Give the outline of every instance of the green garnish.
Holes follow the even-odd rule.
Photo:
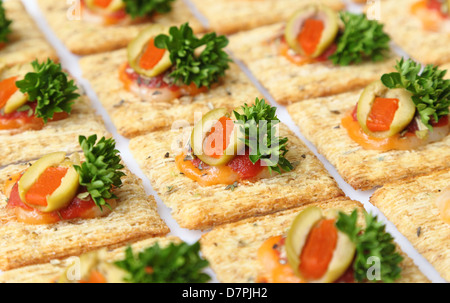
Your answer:
[[[122,0],[125,4],[125,9],[128,15],[129,15],[133,18],[149,16],[155,13],[161,13],[161,14],[170,12],[172,8],[172,2],[176,0]]]
[[[356,244],[356,254],[353,267],[355,279],[360,282],[367,281],[367,274],[372,265],[370,261],[367,265],[369,257],[378,257],[380,261],[380,277],[382,282],[390,283],[400,278],[401,269],[398,264],[404,259],[396,250],[396,246],[393,242],[393,237],[385,231],[385,225],[381,222],[377,221],[377,217],[369,214],[365,211],[366,228],[362,229],[357,226],[357,218],[358,220],[357,210],[354,210],[350,215],[340,212],[335,226],[342,232],[348,235],[351,240]]]
[[[44,120],[44,123],[47,123],[49,119],[52,119],[55,113],[64,112],[70,113],[73,105],[73,100],[81,96],[75,92],[78,88],[75,84],[73,80],[68,80],[67,74],[63,72],[60,64],[56,64],[52,60],[48,59],[45,63],[39,64],[37,60],[33,61],[31,64],[35,72],[30,72],[26,74],[24,79],[16,82],[16,85],[23,94],[28,94],[28,100],[31,102],[37,101],[37,105],[35,111],[35,116]]]
[[[169,35],[161,34],[155,38],[155,46],[162,49],[167,49],[170,53],[170,59],[175,68],[168,76],[176,82],[181,82],[187,85],[194,83],[198,87],[204,86],[209,87],[214,83],[218,82],[220,77],[224,76],[225,70],[229,68],[230,59],[227,53],[223,50],[228,44],[228,39],[222,35],[217,37],[216,33],[208,33],[200,38],[196,37],[188,23],[185,23],[178,28],[174,26],[170,28]],[[198,56],[195,51],[202,47],[205,47]]]
[[[126,248],[125,259],[114,263],[128,273],[124,281],[134,283],[204,283],[210,280],[210,276],[202,271],[210,263],[199,256],[200,244],[197,242],[192,245],[185,243],[176,244],[172,243],[165,248],[161,248],[158,243],[135,255],[130,247]]]
[[[101,209],[105,205],[109,208],[109,204],[105,201],[108,199],[115,199],[117,198],[111,191],[113,187],[120,188],[122,184],[121,177],[125,175],[121,170],[124,166],[120,163],[121,159],[118,155],[119,151],[115,149],[115,140],[103,137],[96,143],[97,139],[97,135],[93,135],[88,138],[79,135],[79,142],[85,156],[85,161],[80,166],[73,165],[79,175],[80,185],[85,186],[97,206]]]
[[[11,32],[10,26],[12,22],[11,20],[7,19],[6,14],[6,12],[3,6],[3,2],[4,1],[0,0],[0,43],[3,43],[8,42],[8,36]]]
[[[344,30],[342,34],[338,39],[336,52],[328,58],[336,65],[345,66],[354,63],[358,63],[363,61],[369,59],[375,62],[383,60],[388,52],[390,38],[383,30],[383,25],[374,20],[368,20],[365,14],[353,14],[349,12],[341,12],[340,17],[344,24]]]
[[[243,114],[233,111],[237,120],[236,123],[240,125],[241,129],[245,134],[245,144],[249,147],[250,151],[249,158],[254,165],[259,159],[268,166],[270,172],[273,170],[281,174],[281,170],[287,171],[291,171],[293,168],[292,164],[284,157],[288,151],[287,147],[288,137],[281,138],[277,136],[277,125],[281,122],[276,115],[276,108],[266,104],[264,99],[259,100],[257,97],[254,105],[250,106],[246,104],[241,107]]]
[[[382,83],[387,87],[391,89],[396,88],[403,88],[412,93],[412,99],[417,108],[422,123],[430,130],[432,130],[431,119],[432,117],[434,122],[438,122],[440,118],[449,114],[450,98],[450,80],[444,78],[447,71],[438,69],[438,67],[431,65],[425,66],[421,74],[422,66],[410,59],[405,60],[402,58],[394,68],[398,71],[388,74],[384,74],[381,78]]]

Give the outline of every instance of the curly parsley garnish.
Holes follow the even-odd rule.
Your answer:
[[[129,15],[133,18],[149,16],[155,13],[161,13],[161,14],[170,12],[172,8],[172,3],[176,0],[122,0],[125,4],[125,9],[128,15]]]
[[[356,244],[356,255],[353,267],[355,279],[360,282],[367,281],[367,274],[373,263],[367,261],[371,257],[377,257],[380,261],[380,277],[382,282],[390,283],[400,278],[401,269],[398,264],[404,259],[396,250],[396,246],[393,242],[393,237],[385,231],[385,225],[381,222],[377,221],[377,217],[369,214],[365,211],[366,228],[362,229],[357,226],[357,220],[358,218],[356,208],[350,215],[340,212],[335,226],[342,232],[348,235],[351,240]]]
[[[12,22],[11,20],[7,19],[6,14],[6,12],[3,6],[3,2],[4,1],[0,0],[0,43],[3,43],[8,42],[8,36],[11,32],[10,26]]]
[[[438,122],[440,118],[449,114],[450,98],[450,80],[444,78],[447,70],[439,70],[437,66],[429,65],[425,66],[421,73],[422,66],[410,59],[405,60],[402,58],[394,68],[398,71],[388,74],[384,74],[381,78],[382,83],[387,87],[391,89],[396,88],[404,88],[413,94],[412,98],[422,122],[430,130],[432,130],[431,121]]]
[[[115,149],[115,143],[114,139],[107,139],[103,137],[96,143],[97,139],[97,135],[93,135],[88,138],[80,135],[79,142],[85,156],[85,161],[79,166],[73,165],[79,175],[80,185],[85,186],[88,192],[97,206],[102,210],[102,206],[109,206],[106,201],[108,199],[115,199],[117,198],[111,191],[113,187],[120,188],[122,184],[121,177],[125,175],[121,170],[124,166],[120,163],[121,159],[118,155],[119,151]]]
[[[134,283],[204,283],[210,280],[210,276],[201,271],[210,263],[199,256],[200,244],[197,242],[192,245],[185,243],[176,244],[172,243],[165,248],[161,248],[158,243],[135,255],[130,247],[126,248],[125,259],[114,263],[119,267],[129,273],[124,281]]]
[[[170,53],[170,58],[172,63],[175,67],[169,76],[176,82],[181,82],[187,85],[194,83],[198,87],[204,86],[209,87],[214,83],[218,82],[220,77],[224,76],[225,72],[229,67],[229,63],[231,60],[228,55],[223,49],[228,45],[228,39],[222,35],[217,37],[216,33],[208,33],[200,38],[196,37],[187,22],[179,27],[171,27],[169,31],[169,35],[162,34],[155,37],[155,46],[162,49],[167,49]],[[204,47],[200,54],[196,53],[197,49]]]
[[[277,136],[277,125],[281,122],[276,115],[276,108],[266,104],[264,99],[259,100],[257,97],[253,106],[249,106],[246,104],[241,107],[243,114],[233,111],[237,121],[245,135],[245,144],[249,147],[250,151],[249,158],[254,165],[259,159],[266,164],[271,172],[273,170],[281,174],[281,170],[287,171],[291,171],[293,168],[292,164],[284,157],[288,151],[287,147],[288,137],[281,138]]]
[[[364,60],[380,61],[384,59],[389,49],[389,44],[390,38],[383,30],[383,25],[374,20],[368,20],[365,14],[355,14],[348,12],[341,12],[340,17],[344,24],[344,30],[342,34],[338,39],[336,52],[328,58],[336,65],[346,66],[353,63],[358,63]]]
[[[42,118],[46,124],[50,118],[51,120],[55,113],[64,112],[70,113],[73,105],[73,100],[81,96],[75,92],[78,88],[75,84],[73,80],[68,80],[67,74],[63,72],[60,64],[56,64],[52,60],[48,59],[48,61],[41,64],[36,60],[31,63],[34,71],[26,74],[24,79],[16,82],[16,85],[23,94],[28,94],[28,100],[31,102],[37,101],[37,105],[34,113],[37,118]]]

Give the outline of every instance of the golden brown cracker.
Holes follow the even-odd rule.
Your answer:
[[[375,192],[369,201],[383,212],[387,219],[394,223],[399,231],[412,243],[419,253],[420,253],[431,263],[444,279],[450,282],[450,226],[441,219],[439,210],[434,202],[439,195],[450,183],[450,169],[440,170],[430,174],[386,184]]]
[[[341,94],[327,97],[308,100],[289,106],[288,110],[294,121],[299,127],[303,135],[317,147],[319,153],[323,154],[330,163],[334,165],[344,180],[356,189],[367,190],[398,179],[442,169],[450,166],[450,135],[441,140],[414,150],[392,150],[384,152],[364,149],[349,137],[346,129],[341,126],[341,119],[353,109],[360,97],[361,90]]]
[[[91,219],[67,220],[52,224],[34,225],[18,222],[13,215],[6,208],[7,198],[3,192],[3,184],[9,177],[26,169],[28,163],[13,165],[0,169],[0,270],[6,270],[29,265],[45,263],[53,259],[59,259],[104,247],[112,248],[125,245],[127,243],[136,241],[151,237],[166,235],[170,230],[159,216],[155,199],[151,196],[147,196],[142,185],[142,181],[125,169],[126,176],[122,178],[123,186],[114,191],[117,197],[118,206],[107,216]]]
[[[131,151],[164,203],[172,209],[172,215],[182,228],[205,230],[213,226],[231,222],[254,216],[258,216],[301,205],[338,196],[343,194],[332,177],[328,173],[321,163],[293,133],[283,126],[280,130],[280,137],[289,137],[287,159],[296,165],[292,172],[285,172],[280,175],[274,172],[274,176],[254,182],[244,181],[232,190],[229,186],[221,185],[202,187],[192,180],[181,174],[174,163],[174,159],[180,152],[175,150],[179,146],[184,146],[191,129],[153,132],[147,135],[134,138],[129,142]]]
[[[226,283],[243,283],[256,282],[258,276],[263,270],[263,265],[257,260],[257,251],[264,241],[273,236],[285,235],[291,225],[293,220],[299,212],[303,210],[306,206],[301,206],[296,208],[276,213],[261,217],[251,218],[237,222],[220,226],[203,235],[201,239],[201,248],[203,256],[210,262],[210,265],[216,274],[219,281]],[[402,253],[405,258],[400,265],[402,269],[402,278],[396,281],[405,283],[416,282],[428,282],[428,280],[419,270],[414,264],[412,260]],[[361,215],[362,206],[359,202],[353,201],[345,197],[341,197],[333,200],[310,204],[325,209],[338,209],[348,213],[352,211],[356,208],[360,210],[359,214]],[[360,223],[364,223],[360,215]]]
[[[155,23],[169,26],[178,25],[188,22],[193,29],[197,32],[203,31],[203,27],[197,19],[192,14],[186,5],[182,0],[178,0],[173,3],[172,11],[166,14],[159,15],[154,17],[149,21],[136,24],[107,26],[86,21],[82,19],[82,15],[78,14],[79,8],[76,1],[69,3],[66,1],[38,0],[39,4],[50,26],[70,51],[76,54],[83,55],[105,52],[125,47],[140,31],[150,24]]]

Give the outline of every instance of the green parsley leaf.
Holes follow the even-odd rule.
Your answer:
[[[11,32],[10,26],[12,22],[11,20],[7,19],[6,14],[6,12],[3,6],[3,2],[4,1],[0,0],[0,43],[4,43],[8,42],[8,36]]]
[[[231,60],[228,55],[223,49],[228,45],[228,39],[222,35],[217,37],[216,33],[207,33],[201,38],[196,37],[187,22],[179,27],[171,27],[169,31],[169,35],[162,34],[155,37],[155,46],[162,49],[167,49],[170,53],[170,58],[172,63],[175,67],[169,76],[176,82],[181,82],[187,85],[194,83],[198,87],[204,86],[209,87],[214,83],[218,82],[220,77],[224,76]],[[200,48],[204,48],[198,56],[195,51]]]
[[[422,122],[430,130],[432,130],[431,121],[437,122],[440,118],[449,114],[450,98],[450,80],[444,78],[447,71],[438,69],[438,67],[431,65],[426,65],[421,74],[422,66],[411,59],[404,60],[403,57],[394,68],[398,71],[388,74],[384,74],[381,78],[382,83],[387,87],[391,89],[396,88],[404,88],[413,94],[412,98]]]
[[[118,267],[128,272],[128,274],[124,281],[134,283],[204,283],[210,280],[210,276],[201,271],[210,263],[199,256],[200,244],[197,242],[192,245],[185,243],[176,244],[172,243],[165,248],[161,248],[158,243],[135,255],[130,247],[126,248],[125,259],[120,261],[114,262]]]
[[[273,170],[281,174],[281,170],[287,171],[291,171],[293,168],[292,164],[284,157],[288,151],[287,147],[288,137],[281,138],[277,136],[278,129],[277,125],[281,122],[276,115],[276,108],[266,104],[264,99],[259,100],[257,97],[253,106],[249,106],[245,104],[241,107],[243,114],[233,111],[237,120],[235,124],[240,124],[241,129],[245,136],[245,144],[249,147],[250,151],[249,158],[254,165],[259,159],[268,166],[270,171]]]
[[[117,188],[122,186],[121,177],[125,175],[121,170],[124,166],[120,163],[121,159],[118,155],[119,151],[115,149],[115,140],[111,138],[107,140],[104,136],[96,143],[97,139],[97,135],[93,135],[88,138],[79,135],[79,142],[85,156],[85,161],[80,166],[73,165],[79,175],[79,179],[80,185],[85,186],[97,206],[101,209],[103,205],[109,206],[106,201],[108,199],[114,199],[118,198],[111,192],[113,186]]]
[[[125,9],[128,15],[129,15],[134,19],[138,17],[142,17],[154,15],[152,14],[156,13],[160,13],[162,14],[170,12],[172,9],[172,3],[176,0],[122,0],[125,4]]]
[[[338,39],[336,52],[328,58],[336,65],[345,66],[354,63],[358,63],[363,61],[369,59],[375,62],[383,60],[390,49],[389,46],[390,37],[383,31],[383,25],[374,20],[368,20],[365,14],[355,14],[348,12],[341,12],[340,17],[344,25],[344,30],[342,34]]]
[[[16,85],[23,94],[28,94],[28,100],[31,102],[37,101],[35,112],[36,117],[42,118],[46,124],[50,118],[51,120],[55,113],[64,112],[70,113],[73,105],[73,100],[81,96],[75,92],[78,88],[75,84],[73,80],[68,80],[67,74],[63,72],[60,64],[56,64],[51,60],[49,58],[47,62],[40,64],[36,60],[31,63],[34,71],[26,74],[24,79],[16,82]]]
[[[350,215],[340,212],[335,226],[342,232],[348,235],[351,240],[356,244],[356,257],[353,265],[355,280],[360,282],[367,281],[367,275],[368,271],[372,265],[370,261],[367,265],[369,257],[378,257],[380,261],[380,277],[382,282],[390,283],[400,278],[401,269],[398,264],[404,259],[396,250],[396,246],[393,242],[393,238],[389,233],[385,231],[385,225],[381,222],[377,221],[377,217],[369,214],[365,211],[365,218],[366,226],[364,230],[357,226],[357,210],[355,209]]]

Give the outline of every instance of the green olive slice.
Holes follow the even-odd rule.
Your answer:
[[[166,51],[160,61],[151,69],[144,69],[139,66],[139,62],[141,57],[143,53],[146,49],[148,43],[159,34],[168,33],[168,28],[162,25],[154,24],[147,27],[139,33],[137,37],[130,42],[127,49],[128,61],[131,67],[138,73],[145,76],[150,77],[154,77],[162,73],[172,66],[170,58],[170,53]]]
[[[407,127],[414,118],[416,111],[416,107],[412,99],[412,94],[406,90],[401,88],[395,89],[390,89],[383,85],[380,79],[368,85],[363,91],[359,99],[357,107],[357,119],[361,127],[365,133],[373,137],[380,138],[387,138],[399,133]],[[389,98],[394,98],[399,100],[398,106],[399,106],[395,114],[389,130],[380,132],[371,132],[367,126],[367,120],[370,114],[374,101],[376,97]]]
[[[324,219],[337,219],[337,212],[325,214],[324,216],[322,209],[318,207],[313,206],[305,209],[295,218],[288,232],[286,240],[286,251],[289,263],[297,276],[306,281],[299,270],[300,262],[300,256],[307,239],[312,228],[320,221]],[[342,276],[351,264],[355,253],[355,246],[348,236],[338,230],[337,233],[337,241],[333,256],[324,275],[318,280],[308,282],[321,283],[332,283]]]
[[[191,134],[191,147],[195,156],[196,156],[205,163],[213,166],[224,165],[231,161],[237,154],[241,150],[246,146],[242,139],[244,136],[240,128],[237,124],[234,124],[234,128],[231,134],[229,143],[223,154],[218,158],[216,158],[206,155],[203,150],[203,146],[205,139],[212,128],[219,120],[221,118],[225,116],[229,118],[229,114],[227,110],[223,108],[215,109],[209,112],[202,117],[201,121],[197,122],[194,127]]]
[[[28,97],[25,93],[24,95],[20,90],[17,90],[8,100],[5,105],[4,109],[4,113],[7,114],[13,113],[15,111],[19,108],[24,105],[28,102]]]
[[[63,152],[56,152],[43,157],[34,163],[22,176],[18,183],[18,187],[19,195],[22,201],[29,206],[44,212],[51,212],[65,207],[72,201],[76,194],[79,187],[79,176],[72,164],[73,163],[66,159],[66,154]],[[60,185],[52,194],[47,197],[47,206],[43,207],[44,206],[31,205],[26,202],[26,194],[31,187],[35,184],[41,175],[48,167],[61,166],[68,167],[67,173],[63,178]]]
[[[324,24],[324,28],[319,42],[316,47],[316,49],[309,57],[315,58],[321,55],[334,41],[337,35],[339,28],[338,17],[336,12],[326,6],[318,4],[311,4],[300,9],[293,14],[287,23],[285,30],[285,39],[289,46],[297,53],[301,55],[306,55],[306,54],[299,42],[297,38],[303,27],[306,20],[311,19],[316,19],[322,21]]]
[[[88,280],[91,273],[93,269],[95,269],[99,262],[99,251],[92,251],[87,253],[82,254],[79,258],[75,258],[73,263],[67,266],[66,270],[62,273],[57,282],[60,283],[68,283],[77,282],[81,280]]]

